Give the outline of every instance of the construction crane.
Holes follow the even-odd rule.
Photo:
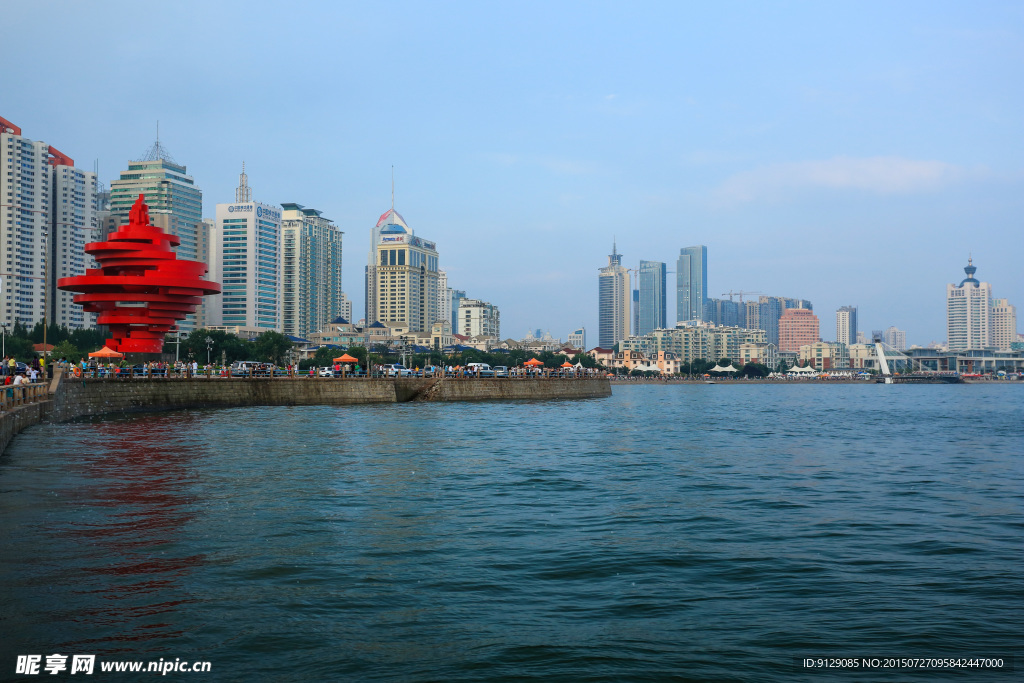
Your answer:
[[[739,303],[743,304],[743,296],[747,294],[759,294],[762,292],[756,291],[745,291],[747,290],[734,291],[730,290],[730,291],[722,294],[721,296],[728,296],[731,302],[733,300],[733,296],[738,294],[739,298]]]

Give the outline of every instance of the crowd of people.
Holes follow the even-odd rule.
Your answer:
[[[20,363],[12,356],[5,355],[0,363],[0,376],[2,376],[4,386],[18,385],[38,382],[43,375],[44,362],[37,358],[33,360],[31,364]]]

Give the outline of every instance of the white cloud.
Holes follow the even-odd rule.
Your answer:
[[[906,159],[898,157],[876,157],[860,158],[838,157],[830,160],[796,162],[777,164],[739,173],[729,178],[712,193],[717,204],[733,204],[763,200],[775,200],[784,198],[798,191],[821,188],[843,190],[856,190],[884,194],[904,194],[933,191],[964,177],[967,172],[960,167],[940,161]]]

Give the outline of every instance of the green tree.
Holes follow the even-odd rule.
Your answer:
[[[71,331],[67,339],[72,344],[78,349],[97,350],[106,345],[106,339],[110,336],[109,331],[106,327],[101,327],[90,329],[78,329]]]
[[[50,353],[50,357],[58,359],[62,358],[73,359],[77,359],[84,354],[69,340],[64,340],[54,346],[54,347]]]
[[[708,372],[716,363],[702,359],[695,359],[690,364],[690,373],[694,375],[702,375]]]
[[[311,367],[329,367],[333,365],[333,359],[345,353],[341,349],[334,347],[322,346],[317,351],[312,358],[301,361],[299,365],[300,369],[308,370]]]
[[[598,365],[594,358],[587,354],[578,354],[573,357],[571,362],[574,364],[581,364],[585,368],[596,368]]]
[[[742,376],[754,378],[760,378],[767,377],[770,373],[770,369],[765,365],[757,363],[748,363],[740,370],[739,375]]]
[[[258,336],[253,342],[254,351],[256,359],[273,363],[280,365],[287,361],[288,353],[293,346],[293,342],[285,335],[281,333],[272,331],[267,331]]]
[[[15,358],[20,361],[28,363],[37,356],[33,348],[33,342],[27,337],[20,337],[8,336],[4,343],[6,354]]]
[[[181,341],[181,347],[178,351],[181,358],[192,358],[205,363],[207,356],[207,338],[211,339],[210,352],[209,356],[212,363],[218,365],[223,357],[228,364],[240,360],[255,360],[253,344],[240,338],[236,335],[220,330],[198,329],[193,331]],[[174,339],[165,340],[165,350],[173,350]]]

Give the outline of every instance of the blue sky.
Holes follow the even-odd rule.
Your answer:
[[[858,304],[862,330],[901,326],[918,345],[945,338],[945,283],[960,280],[969,251],[998,296],[1024,307],[1024,277],[1021,272],[1024,160],[1024,5],[1018,2],[708,3],[247,2],[9,2],[5,4],[0,58],[7,64],[0,81],[0,114],[22,127],[26,136],[53,144],[88,169],[97,158],[106,183],[148,149],[160,120],[161,141],[202,187],[207,217],[218,202],[231,201],[243,159],[258,202],[296,202],[323,210],[345,233],[345,287],[361,317],[362,277],[370,229],[390,204],[391,166],[395,167],[397,208],[419,235],[437,242],[450,285],[501,306],[503,337],[540,327],[563,339],[574,326],[586,324],[590,346],[597,342],[597,269],[606,264],[613,238],[631,268],[641,259],[666,261],[672,271],[681,246],[708,245],[710,295],[741,289],[813,300],[825,340],[834,339],[836,307]],[[674,320],[674,292],[669,294],[669,322]]]

